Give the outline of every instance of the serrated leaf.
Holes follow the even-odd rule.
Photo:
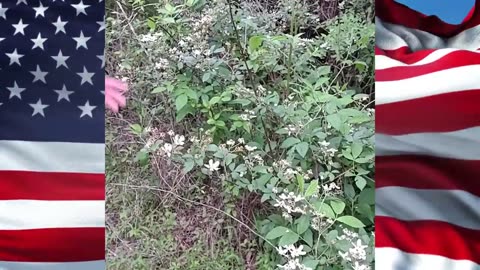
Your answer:
[[[180,111],[186,104],[187,106],[188,100],[188,96],[184,94],[177,96],[175,103],[177,111]]]
[[[326,119],[331,126],[337,130],[341,130],[340,129],[342,125],[342,120],[338,114],[331,114],[326,117]]]
[[[318,192],[318,180],[314,180],[312,181],[311,181],[305,193],[305,197],[309,197]]]
[[[354,187],[350,184],[345,184],[344,187],[344,192],[346,196],[350,199],[353,199],[354,198],[356,194],[355,193]]]
[[[202,77],[202,82],[207,82],[210,78],[211,74],[208,72],[206,73],[204,73]]]
[[[316,269],[320,261],[318,260],[308,259],[306,260],[305,260],[301,263],[306,267],[307,267],[311,269]]]
[[[303,236],[303,240],[305,241],[308,246],[312,247],[313,245],[313,233],[311,229],[310,228],[306,230]]]
[[[197,93],[193,90],[189,88],[187,89],[185,89],[185,94],[192,99],[197,100],[198,98],[198,97]]]
[[[350,160],[354,160],[353,156],[352,156],[351,152],[345,151],[347,150],[342,150],[342,155],[346,158]]]
[[[271,240],[281,237],[291,230],[287,228],[282,226],[279,226],[274,228],[265,236],[266,239]]]
[[[357,159],[355,158],[359,157],[363,150],[363,145],[359,143],[353,143],[351,147],[351,152],[354,159]]]
[[[221,97],[217,96],[216,96],[212,98],[209,102],[210,105],[214,105],[218,103],[221,99]]]
[[[344,211],[345,207],[346,206],[344,202],[339,200],[334,200],[330,202],[330,205],[336,214],[340,214]]]
[[[178,110],[176,117],[176,121],[177,123],[183,120],[188,114],[192,114],[192,107],[187,104],[187,105],[183,107],[179,112]]]
[[[295,148],[298,153],[303,157],[301,158],[305,158],[305,157],[309,149],[309,144],[306,142],[302,142],[300,143],[295,145]]]
[[[361,228],[365,226],[360,220],[355,217],[351,216],[344,216],[340,217],[336,220],[354,228]]]
[[[297,233],[301,235],[302,234],[310,227],[310,221],[311,223],[310,217],[306,215],[302,215],[297,221]]]
[[[327,217],[333,219],[335,218],[335,216],[334,212],[331,207],[327,204],[320,201],[317,202],[313,204],[316,210],[321,213],[325,215]]]
[[[360,194],[358,198],[358,202],[361,204],[375,205],[375,192],[373,188],[365,188]]]
[[[215,152],[218,151],[218,146],[214,144],[210,144],[208,145],[206,150],[211,152]]]
[[[281,148],[289,148],[301,142],[298,138],[292,137],[290,137],[283,141],[282,145],[281,143]]]
[[[295,244],[299,239],[299,235],[296,233],[292,231],[289,231],[280,238],[279,242],[279,246],[283,246]]]
[[[195,164],[194,160],[187,160],[184,164],[183,172],[185,173],[185,174],[189,172],[194,168]]]
[[[270,174],[263,174],[262,176],[257,179],[256,179],[255,183],[256,181],[257,188],[261,188],[265,187],[266,183],[271,179],[272,175]]]
[[[361,190],[363,190],[365,187],[367,183],[365,179],[364,178],[360,176],[356,176],[355,179],[355,183],[357,187]]]

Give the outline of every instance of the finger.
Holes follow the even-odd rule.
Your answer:
[[[105,82],[106,88],[113,88],[117,89],[122,92],[126,92],[128,89],[128,85],[125,83],[119,80],[108,77],[107,76]]]
[[[105,104],[107,108],[111,111],[115,113],[118,112],[119,109],[118,104],[111,96],[106,96],[105,99]]]
[[[109,96],[121,107],[125,107],[126,105],[126,99],[123,95],[123,94],[117,91],[113,91],[109,93]]]

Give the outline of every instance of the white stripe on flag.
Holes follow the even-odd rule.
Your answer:
[[[52,172],[89,173],[104,173],[105,169],[105,144],[81,143],[43,142],[17,141],[4,141],[0,140],[0,170],[21,171]]]
[[[460,190],[432,190],[416,189],[400,187],[383,187],[376,189],[375,193],[376,201],[376,216],[386,216],[405,221],[430,221],[432,220],[445,222],[466,228],[480,230],[480,216],[477,209],[480,205],[480,198],[468,192]]]
[[[50,263],[25,262],[16,262],[0,261],[0,270],[106,270],[106,265],[104,260],[98,261],[74,262]]]
[[[480,89],[480,76],[476,76],[480,73],[480,65],[470,65],[446,69],[415,77],[402,80],[375,82],[376,92],[376,105],[379,105],[409,100],[441,94],[457,92],[469,90],[476,90]]]
[[[50,201],[28,200],[0,200],[0,230],[18,230],[27,229],[50,228],[71,228],[94,227],[105,227],[105,201]]]
[[[407,253],[395,248],[375,248],[375,269],[384,270],[425,270],[429,269],[436,270],[480,270],[480,265],[468,260],[453,260],[445,257],[434,255]]]
[[[404,135],[399,135],[395,136],[380,134],[375,134],[375,140],[376,156],[405,155],[425,155],[448,158],[466,160],[480,160],[480,127],[475,127],[457,131],[441,133],[416,133]]]

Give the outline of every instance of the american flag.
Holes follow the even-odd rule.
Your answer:
[[[476,7],[460,25],[449,25],[435,16],[426,16],[392,0],[377,0],[376,5],[376,160],[376,270],[480,270],[480,264],[480,1],[476,0]]]
[[[104,46],[105,42],[104,3],[100,0],[0,0],[0,270],[105,270],[105,228],[104,207],[105,203],[104,132]]]

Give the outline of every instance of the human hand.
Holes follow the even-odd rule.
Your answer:
[[[121,81],[107,76],[105,79],[105,104],[106,108],[113,112],[118,112],[119,108],[126,106],[126,99],[124,94],[128,89],[128,85]]]

